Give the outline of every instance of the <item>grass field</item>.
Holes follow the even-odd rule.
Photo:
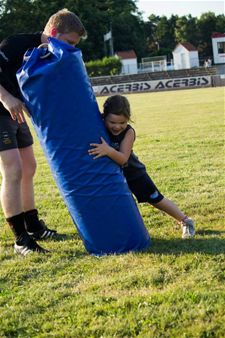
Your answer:
[[[49,226],[67,235],[66,241],[50,241],[42,244],[52,252],[44,256],[35,254],[25,258],[13,255],[13,238],[0,211],[0,337],[39,338],[97,338],[126,337],[157,338],[161,337],[194,338],[225,337],[225,235],[224,212],[224,155],[223,151],[224,137],[224,88],[216,88],[187,90],[159,93],[128,95],[133,111],[133,120],[137,135],[135,151],[145,163],[151,176],[165,196],[171,199],[196,221],[197,233],[195,238],[190,240],[182,240],[180,227],[174,220],[148,205],[138,205],[152,239],[152,245],[148,252],[105,257],[98,259],[87,254],[70,218],[54,182],[37,140],[34,145],[38,166],[35,181],[36,201],[40,214]],[[99,98],[100,109],[105,98]]]

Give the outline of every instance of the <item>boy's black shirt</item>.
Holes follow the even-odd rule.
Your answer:
[[[18,83],[16,77],[16,73],[18,69],[22,66],[23,61],[23,57],[26,51],[35,47],[38,47],[41,43],[41,32],[30,34],[19,34],[13,35],[3,40],[0,44],[0,84],[10,93],[14,96],[21,99],[21,95]],[[9,114],[0,101],[0,115],[9,115]]]
[[[144,164],[139,161],[138,157],[134,154],[133,149],[127,163],[122,167],[123,171],[125,177],[128,182],[136,179],[140,177],[146,173],[146,169]],[[120,145],[129,129],[133,129],[135,134],[135,130],[129,125],[127,125],[126,129],[123,131],[118,135],[114,135],[108,131],[111,143],[111,146],[115,149],[119,151]]]

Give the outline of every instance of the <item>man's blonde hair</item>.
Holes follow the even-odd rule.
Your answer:
[[[68,33],[75,32],[79,34],[79,36],[85,38],[87,34],[83,24],[77,15],[65,8],[65,9],[60,10],[51,16],[48,21],[44,29],[44,32],[48,35],[50,34],[51,30],[51,29],[56,28],[58,32],[63,34]]]

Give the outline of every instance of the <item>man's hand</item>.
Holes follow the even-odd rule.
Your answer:
[[[29,117],[30,115],[27,109],[23,103],[22,102],[22,101],[17,98],[13,96],[9,93],[6,93],[8,94],[3,96],[5,97],[2,97],[1,101],[3,105],[9,112],[13,120],[17,120],[20,124],[21,123],[25,121],[24,115],[24,111]]]
[[[111,152],[113,149],[114,148],[110,147],[104,139],[105,138],[101,137],[101,142],[103,142],[99,144],[95,143],[91,143],[90,146],[94,148],[88,150],[89,155],[93,155],[94,156],[93,159],[96,159],[105,156],[109,156]]]

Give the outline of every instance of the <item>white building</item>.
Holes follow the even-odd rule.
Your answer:
[[[215,64],[220,64],[225,63],[225,33],[213,33],[212,35],[212,39],[213,57],[214,60],[213,60]]]
[[[174,68],[175,70],[180,69],[191,69],[189,68],[199,67],[199,58],[197,49],[190,43],[188,42],[184,42],[186,43],[180,43],[177,45],[172,53],[173,53]]]
[[[124,74],[137,74],[138,70],[137,57],[134,51],[135,50],[130,50],[126,51],[122,51],[116,52],[116,54],[121,60],[122,64],[122,68],[121,73]]]

